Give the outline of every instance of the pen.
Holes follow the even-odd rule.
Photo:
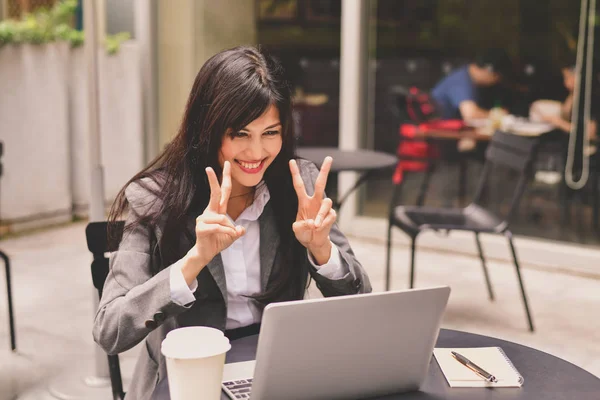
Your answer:
[[[498,382],[495,376],[482,369],[482,368],[472,362],[468,359],[462,355],[454,351],[451,351],[451,355],[459,362],[468,368],[487,381],[493,383]]]

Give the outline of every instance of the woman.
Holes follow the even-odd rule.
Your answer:
[[[325,297],[371,291],[369,280],[346,240],[335,224],[336,215],[330,199],[324,198],[324,189],[332,160],[328,156],[319,172],[313,164],[295,158],[295,152],[290,90],[283,79],[281,66],[258,50],[247,46],[220,52],[206,62],[195,78],[179,133],[159,157],[132,179],[119,194],[108,219],[113,222],[129,209],[125,231],[118,250],[111,255],[111,271],[106,280],[93,331],[95,340],[109,354],[121,353],[146,339],[127,396],[128,400],[149,399],[157,382],[165,376],[166,369],[160,346],[168,331],[183,326],[201,325],[222,329],[231,340],[258,332],[263,308],[269,302],[302,299],[311,276]]]

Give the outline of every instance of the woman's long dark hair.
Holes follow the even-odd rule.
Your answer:
[[[161,265],[153,267],[155,273],[185,256],[179,243],[188,218],[201,214],[208,204],[210,191],[205,168],[211,166],[219,177],[222,171],[218,161],[218,155],[224,135],[230,129],[234,131],[241,129],[260,116],[272,105],[278,107],[282,131],[282,149],[265,173],[264,180],[270,192],[270,204],[274,213],[280,238],[279,255],[282,259],[283,268],[274,270],[266,291],[253,297],[265,304],[274,300],[301,299],[304,293],[308,272],[302,256],[303,248],[296,239],[291,228],[296,216],[298,201],[293,187],[288,161],[295,157],[295,139],[293,129],[291,95],[290,87],[283,77],[283,69],[279,63],[258,49],[251,47],[238,47],[217,53],[205,63],[197,75],[189,96],[182,122],[177,135],[157,158],[132,178],[118,194],[109,215],[109,222],[115,222],[129,207],[124,188],[132,182],[139,183],[156,196],[157,204],[144,215],[137,215],[125,228],[127,232],[141,225],[152,233],[157,225],[161,224],[163,234],[158,243],[150,243],[160,253]],[[153,189],[139,181],[143,178],[149,178],[158,183],[159,189]],[[195,243],[195,237],[190,239],[191,244]]]

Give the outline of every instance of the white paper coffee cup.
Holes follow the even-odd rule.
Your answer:
[[[170,331],[162,342],[161,351],[166,359],[170,396],[171,400],[219,400],[221,395],[221,385],[226,352],[231,348],[229,341],[220,330],[207,327],[186,327]]]

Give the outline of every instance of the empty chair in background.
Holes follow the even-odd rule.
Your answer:
[[[538,139],[527,138],[503,132],[497,130],[486,152],[486,163],[484,167],[477,192],[471,204],[464,208],[439,208],[415,206],[396,206],[397,194],[393,195],[389,215],[387,243],[386,290],[390,289],[391,253],[391,236],[393,227],[398,227],[411,238],[411,262],[409,284],[410,289],[414,286],[416,246],[417,237],[424,231],[429,230],[447,232],[453,230],[470,231],[474,233],[481,261],[490,299],[494,301],[494,295],[489,277],[482,246],[479,237],[480,233],[492,233],[505,235],[510,245],[530,330],[535,331],[521,275],[520,268],[509,225],[510,220],[516,214],[524,190],[531,177],[532,163],[538,143]],[[483,206],[482,195],[485,188],[489,186],[492,169],[496,166],[507,168],[519,176],[513,193],[505,193],[506,197],[511,196],[508,212],[502,217],[491,211]]]

